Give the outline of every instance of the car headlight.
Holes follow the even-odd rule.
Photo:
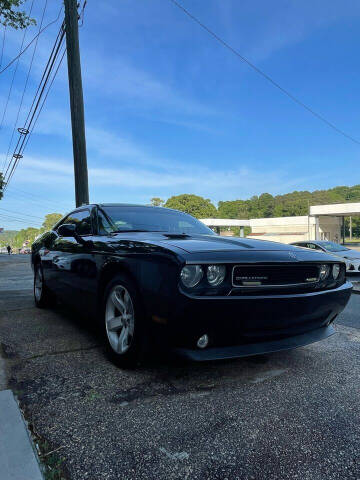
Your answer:
[[[340,264],[334,264],[332,268],[332,275],[335,281],[336,280],[337,280],[339,276],[340,272],[341,269]]]
[[[223,281],[225,277],[226,271],[226,269],[224,265],[209,265],[207,268],[207,277],[208,283],[212,286],[216,286],[220,285]]]
[[[201,280],[203,276],[203,270],[201,266],[199,265],[187,265],[182,268],[180,276],[182,282],[184,286],[188,288],[192,288],[196,286]]]
[[[330,269],[329,265],[324,264],[320,266],[320,273],[319,277],[320,281],[324,280],[328,277]]]

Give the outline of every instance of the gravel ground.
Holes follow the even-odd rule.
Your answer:
[[[179,363],[167,358],[160,358],[135,371],[119,370],[107,360],[96,333],[85,320],[62,308],[38,311],[33,307],[31,297],[31,274],[27,257],[14,256],[9,259],[0,255],[0,340],[9,385],[18,396],[28,419],[37,432],[64,461],[64,471],[68,480],[163,479],[299,479],[303,480],[360,479],[360,385],[360,295],[354,295],[338,323],[338,333],[326,341],[293,351],[227,362],[200,364]]]

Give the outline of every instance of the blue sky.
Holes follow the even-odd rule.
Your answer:
[[[88,0],[84,24],[80,31],[87,133],[90,197],[91,202],[124,202],[147,203],[153,195],[163,198],[182,193],[194,193],[217,201],[244,198],[265,192],[280,194],[295,190],[312,190],[359,183],[359,146],[338,134],[295,104],[214,40],[167,0],[130,0],[98,2]],[[340,0],[285,1],[245,0],[182,0],[183,5],[229,43],[281,85],[352,136],[360,138],[359,42],[360,4],[354,1]],[[15,228],[38,224],[47,212],[67,212],[74,206],[72,151],[66,64],[64,62],[33,135],[0,206],[0,226]],[[6,155],[32,51],[31,47],[21,58],[3,127],[0,132],[0,168]],[[56,32],[55,27],[45,32],[40,39],[20,119],[25,117]],[[18,53],[22,32],[7,32],[3,64]],[[0,78],[0,110],[2,114],[13,72],[10,68]],[[45,23],[56,17],[62,1],[50,0]],[[39,16],[44,0],[35,0],[34,15]],[[26,33],[28,41],[37,32],[34,27]]]

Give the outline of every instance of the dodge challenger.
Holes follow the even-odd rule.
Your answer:
[[[33,243],[31,260],[34,273],[34,302],[40,308],[52,305],[57,299],[78,309],[82,316],[99,322],[107,350],[115,363],[125,366],[136,365],[148,351],[157,347],[166,347],[189,359],[197,361],[232,358],[267,353],[303,346],[326,338],[334,333],[333,322],[346,305],[351,294],[352,285],[345,279],[345,265],[342,261],[324,253],[268,241],[219,236],[201,222],[188,214],[167,208],[119,204],[98,204],[79,207],[67,215]]]

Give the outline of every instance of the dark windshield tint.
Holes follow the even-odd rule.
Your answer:
[[[336,252],[345,251],[349,250],[349,249],[341,245],[339,245],[333,242],[322,242],[321,245],[322,247],[331,252]]]
[[[187,214],[163,208],[120,206],[107,206],[102,208],[111,221],[114,231],[122,232],[123,231],[142,231],[161,232],[183,234],[191,234],[214,235],[214,232],[197,219]]]

